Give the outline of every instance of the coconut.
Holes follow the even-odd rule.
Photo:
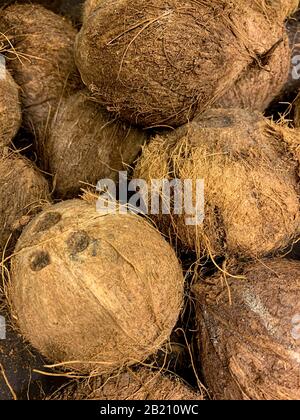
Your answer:
[[[0,176],[1,180],[0,187],[0,254],[8,245],[8,249],[13,246],[24,225],[26,225],[32,216],[37,213],[49,198],[49,191],[47,182],[39,171],[34,168],[33,164],[15,153],[11,152],[10,154],[2,155],[0,159]]]
[[[215,399],[274,400],[298,400],[300,396],[299,381],[300,333],[300,262],[282,259],[274,259],[251,264],[247,264],[237,269],[238,273],[245,275],[244,279],[225,279],[221,273],[197,285],[194,290],[197,308],[198,328],[198,340],[204,377],[210,392]]]
[[[46,149],[49,171],[55,175],[55,183],[56,191],[61,198],[73,198],[83,186],[82,182],[95,185],[99,180],[108,178],[116,181],[118,177],[118,171],[127,170],[126,166],[131,165],[136,158],[146,140],[146,132],[133,128],[117,120],[103,108],[89,98],[88,91],[82,91],[63,101],[56,116],[53,121]]]
[[[278,97],[288,81],[291,63],[291,51],[287,34],[266,53],[248,66],[241,74],[237,81],[215,105],[215,107],[226,108],[246,108],[252,110],[265,111],[274,99]]]
[[[7,66],[12,72],[14,78],[21,88],[21,98],[23,106],[24,123],[26,127],[36,135],[38,151],[47,137],[47,130],[54,115],[61,98],[73,92],[80,84],[73,57],[76,31],[66,19],[55,14],[39,5],[33,5],[29,4],[21,5],[16,4],[8,7],[1,11],[0,18],[0,32],[4,33],[13,46],[13,50],[7,56]]]
[[[250,113],[244,110],[209,110],[201,119],[184,126],[167,135],[157,135],[144,150],[135,170],[134,178],[146,180],[150,189],[160,195],[165,203],[165,191],[160,184],[157,188],[157,180],[171,180],[178,179],[184,182],[191,180],[193,187],[190,200],[198,211],[190,213],[186,206],[189,200],[185,197],[185,208],[182,215],[172,204],[170,214],[163,214],[162,210],[153,217],[162,231],[174,239],[178,240],[185,249],[197,251],[198,257],[236,255],[246,258],[254,258],[266,255],[287,246],[299,230],[299,189],[297,173],[299,166],[287,149],[287,145],[280,139],[284,134],[283,128],[269,121],[257,112]],[[204,222],[191,225],[189,220],[190,216],[194,217],[194,222],[202,222],[200,217],[196,220],[194,216],[201,216],[201,196],[196,200],[196,180],[205,180],[205,215]]]
[[[294,103],[294,124],[297,129],[299,129],[300,127],[300,95],[299,93]],[[299,138],[299,134],[298,133],[298,138]],[[296,131],[298,132],[298,130]]]
[[[20,127],[21,123],[21,109],[19,101],[19,91],[18,87],[14,81],[10,74],[5,68],[5,63],[1,61],[1,55],[0,58],[0,149],[4,146],[8,145],[17,133]]]
[[[186,385],[177,377],[170,375],[165,375],[158,371],[156,372],[146,368],[142,368],[135,372],[129,370],[119,375],[113,376],[109,378],[101,377],[92,378],[90,380],[72,384],[62,392],[55,394],[53,399],[64,400],[153,400],[203,400],[203,396],[195,392]]]
[[[76,41],[76,59],[83,81],[94,94],[97,100],[129,122],[147,127],[167,125],[178,126],[188,121],[210,104],[223,96],[245,70],[268,52],[283,36],[283,20],[274,4],[268,6],[264,0],[253,2],[237,0],[211,0],[207,2],[182,1],[134,0],[119,1],[103,0],[84,23]]]
[[[16,254],[12,259],[11,282],[9,289],[10,300],[21,332],[30,343],[49,359],[75,372],[88,373],[106,373],[142,361],[158,350],[169,338],[180,312],[183,296],[183,277],[181,268],[171,247],[149,223],[133,214],[107,214],[96,211],[95,205],[82,200],[71,200],[56,205],[37,216],[25,229],[16,247]]]

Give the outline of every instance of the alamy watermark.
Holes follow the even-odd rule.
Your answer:
[[[127,172],[119,172],[119,180],[118,185],[110,179],[104,179],[98,182],[97,186],[97,190],[100,194],[97,204],[97,211],[107,213],[119,213],[123,214],[129,212],[137,214],[150,215],[168,214],[171,215],[184,216],[186,225],[194,226],[202,224],[204,220],[204,203],[205,199],[204,190],[204,180],[195,180],[187,179],[183,180],[177,179],[170,180],[166,179],[153,180],[149,183],[142,179],[135,179],[129,182]]]
[[[2,316],[0,316],[0,340],[5,340],[6,338],[6,321],[4,317]]]
[[[293,317],[292,322],[292,336],[294,340],[300,340],[300,314],[297,314]]]
[[[1,53],[0,55],[0,80],[1,80],[5,79],[6,75],[6,62],[5,58]]]

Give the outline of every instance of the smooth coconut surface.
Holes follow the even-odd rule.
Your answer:
[[[17,85],[14,81],[12,77],[5,67],[5,62],[0,61],[0,148],[8,145],[17,133],[20,127],[22,118],[21,113],[21,109],[19,99],[19,89]]]
[[[205,206],[204,223],[188,227],[186,219],[190,214],[185,211],[177,216],[173,208],[170,215],[161,214],[153,217],[162,231],[173,239],[179,241],[184,248],[197,251],[198,256],[214,256],[237,255],[247,258],[259,257],[286,247],[299,231],[299,208],[298,163],[293,159],[284,140],[285,130],[254,112],[250,114],[244,110],[221,110],[209,110],[202,118],[184,126],[167,135],[157,136],[145,147],[134,174],[134,178],[147,180],[148,185],[153,185],[154,180],[176,179],[193,181],[193,205],[196,206],[196,191],[195,184],[197,180],[204,180],[205,188]],[[164,202],[164,190],[156,189]]]
[[[183,277],[181,268],[173,250],[157,231],[143,219],[131,214],[103,214],[96,211],[95,205],[81,200],[71,200],[55,205],[39,215],[26,227],[16,247],[16,255],[12,258],[11,281],[9,292],[11,302],[21,333],[37,349],[50,360],[73,372],[90,373],[107,373],[142,361],[158,350],[169,338],[178,318],[183,301]]]
[[[264,56],[284,36],[283,19],[274,4],[268,4],[263,0],[252,2],[238,0],[211,0],[207,2],[197,2],[190,0],[150,0],[146,2],[142,0],[102,0],[85,21],[77,38],[76,49],[76,62],[84,82],[94,94],[97,100],[129,122],[147,127],[152,126],[178,126],[190,120],[209,105],[223,96],[239,77],[244,70]]]
[[[36,135],[38,151],[45,141],[48,128],[62,97],[74,91],[80,84],[73,56],[76,31],[66,19],[50,11],[39,5],[26,4],[22,5],[15,4],[0,11],[0,32],[4,33],[13,46],[12,52],[7,55],[7,64],[20,88],[23,109],[24,125]]]
[[[72,198],[79,194],[80,189],[84,187],[84,183],[91,185],[96,185],[98,181],[108,178],[117,181],[119,176],[119,171],[127,171],[129,166],[134,162],[147,138],[146,133],[139,129],[133,128],[119,121],[91,99],[87,91],[82,91],[72,96],[61,104],[52,125],[46,147],[46,153],[49,171],[55,176],[54,182],[56,191],[59,196],[65,198]]]
[[[29,222],[30,218],[38,212],[49,198],[49,191],[47,182],[39,171],[31,163],[15,153],[11,153],[0,157],[0,176],[1,180],[0,187],[0,252],[2,252],[7,245],[9,250],[14,244],[23,227]]]
[[[299,324],[300,304],[300,262],[282,259],[274,259],[246,265],[239,268],[237,272],[245,276],[245,280],[228,278],[225,283],[221,273],[200,283],[194,289],[198,323],[198,341],[203,372],[210,393],[215,399],[246,400],[300,400],[299,380],[300,334]]]
[[[161,373],[152,371],[146,368],[142,368],[137,371],[128,371],[110,378],[97,377],[77,384],[73,384],[60,393],[54,395],[53,399],[64,400],[112,400],[150,400],[154,401],[161,400],[203,400],[203,396],[195,392],[182,382],[179,378],[169,375],[168,376]]]

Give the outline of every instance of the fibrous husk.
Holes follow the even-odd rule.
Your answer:
[[[98,7],[101,4],[103,0],[87,0],[84,2],[83,9],[83,22],[85,22],[89,17]]]
[[[137,371],[127,371],[118,375],[110,377],[98,377],[79,383],[72,384],[61,393],[56,394],[53,399],[64,400],[151,400],[155,401],[160,400],[203,400],[203,396],[199,393],[197,393],[184,384],[178,377],[163,374],[158,371],[156,372],[146,368],[142,368]]]
[[[74,61],[74,44],[76,31],[66,19],[57,15],[41,6],[28,4],[22,5],[17,4],[8,7],[0,12],[0,29],[10,41],[13,48],[12,52],[7,55],[7,65],[21,89],[21,97],[23,108],[24,124],[36,137],[38,152],[42,148],[47,136],[47,130],[62,98],[72,93],[81,85]]]
[[[53,121],[46,147],[46,153],[49,170],[55,177],[55,188],[59,196],[65,198],[71,198],[78,194],[84,183],[95,184],[102,179],[108,178],[117,181],[120,171],[127,170],[136,158],[147,138],[146,133],[139,129],[133,128],[119,121],[89,97],[88,91],[81,91],[61,103],[59,110]]]
[[[184,248],[196,251],[199,256],[224,256],[233,254],[248,258],[266,255],[287,246],[299,230],[299,207],[298,164],[288,150],[287,144],[283,141],[285,134],[284,128],[264,118],[261,114],[254,112],[250,113],[244,110],[209,110],[202,118],[184,126],[167,135],[157,136],[145,147],[134,174],[134,178],[145,180],[151,190],[159,193],[163,202],[165,200],[163,188],[154,186],[155,180],[193,180],[193,205],[196,206],[196,190],[196,180],[204,180],[205,188],[205,201],[204,222],[195,226],[187,226],[187,217],[192,216],[183,210],[183,214],[176,213],[171,205],[171,214],[161,214],[152,216],[162,231],[174,240],[178,240]],[[148,199],[145,195],[144,202]]]
[[[181,268],[173,250],[155,229],[143,219],[131,214],[107,214],[96,211],[96,204],[78,200],[70,200],[51,207],[39,215],[27,226],[18,242],[15,255],[12,259],[11,282],[9,289],[10,300],[21,332],[30,343],[49,359],[76,373],[98,374],[111,372],[122,367],[140,362],[156,352],[169,338],[178,318],[183,301],[183,277]]]
[[[234,84],[215,105],[215,107],[226,108],[245,108],[250,110],[265,111],[270,104],[281,92],[288,80],[291,63],[291,51],[286,33],[283,38],[276,44],[263,56],[259,57],[244,70]]]
[[[10,249],[15,243],[23,228],[29,221],[32,216],[39,212],[45,203],[49,201],[49,190],[47,182],[39,171],[28,161],[15,153],[11,152],[0,157],[0,177],[1,181],[0,186],[0,253],[2,253],[6,246]]]
[[[282,259],[273,259],[246,265],[236,269],[238,273],[244,275],[245,279],[225,279],[221,273],[198,284],[194,289],[198,323],[198,341],[203,374],[210,393],[216,399],[243,400],[299,400],[300,395],[299,382],[300,334],[299,324],[300,320],[300,262]]]
[[[0,149],[8,145],[17,133],[20,127],[22,118],[21,113],[21,109],[19,99],[19,89],[12,77],[5,67],[5,62],[1,60],[1,55],[0,58]]]
[[[300,94],[299,94],[296,99],[294,105],[294,124],[297,129],[300,129]],[[297,130],[299,142],[300,144],[300,131]]]
[[[85,22],[77,38],[76,49],[76,59],[83,81],[94,94],[97,100],[129,122],[147,127],[152,126],[178,126],[192,119],[197,114],[226,93],[240,76],[242,72],[261,59],[282,37],[284,32],[283,21],[274,5],[261,0],[256,2],[220,0],[210,0],[209,2],[152,0],[146,2],[142,0],[128,0],[120,2],[116,0],[102,0],[99,5]]]

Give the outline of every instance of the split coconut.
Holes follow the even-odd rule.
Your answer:
[[[0,55],[0,151],[4,146],[8,146],[17,133],[21,125],[22,116],[21,113],[21,108],[19,100],[19,89],[12,77],[5,67],[4,57]]]
[[[0,11],[0,31],[9,39],[12,46],[11,52],[6,54],[8,67],[11,71],[15,80],[21,88],[21,97],[23,108],[24,124],[36,137],[38,152],[45,141],[48,128],[62,97],[74,92],[80,84],[73,56],[76,31],[68,21],[39,5],[26,4],[22,5],[15,4]]]
[[[298,163],[288,151],[288,147],[282,139],[285,129],[266,119],[260,113],[250,113],[244,110],[219,110],[209,110],[201,119],[184,126],[167,135],[157,136],[145,147],[134,174],[134,178],[146,180],[149,191],[153,191],[161,198],[161,202],[171,210],[166,213],[160,205],[160,211],[152,216],[162,232],[179,242],[185,249],[196,251],[199,257],[237,255],[243,258],[254,258],[266,255],[286,247],[299,231],[299,204]],[[164,180],[170,181],[179,180],[179,192],[177,187],[165,189]],[[152,206],[153,202],[142,187],[143,202]],[[185,182],[190,182],[190,187],[183,200],[181,194]],[[204,180],[204,198],[201,189],[196,186]],[[171,199],[168,204],[166,197]],[[193,223],[189,222],[193,216]]]
[[[45,154],[47,158],[49,171],[55,176],[54,182],[56,192],[60,198],[74,198],[84,186],[84,183],[96,185],[98,181],[108,178],[117,181],[120,171],[127,170],[141,151],[142,145],[146,142],[147,136],[144,131],[131,127],[119,121],[89,97],[88,91],[82,91],[63,101],[53,121],[47,142]]]
[[[74,373],[97,374],[109,373],[123,367],[141,362],[160,349],[169,338],[178,318],[183,302],[183,291],[184,281],[181,268],[173,250],[155,229],[143,219],[131,214],[107,214],[96,211],[96,204],[80,200],[70,200],[51,207],[36,217],[25,229],[17,245],[15,255],[12,259],[11,278],[9,294],[15,318],[24,337],[48,359]]]
[[[148,0],[130,0],[122,1],[102,0],[85,21],[77,39],[76,48],[76,61],[84,83],[93,93],[99,102],[131,123],[146,127],[157,126],[178,126],[191,120],[197,114],[226,93],[246,69],[268,53],[282,37],[284,32],[283,23],[284,17],[280,15],[274,4],[268,4],[263,0],[252,2],[238,0],[211,0],[207,2],[196,2],[192,0]]]
[[[41,210],[41,209],[49,199],[49,193],[48,184],[42,175],[31,163],[14,152],[10,152],[0,157],[0,176],[1,180],[0,187],[0,251],[1,255],[5,248],[9,249],[13,247],[24,226],[28,223],[31,217]]]
[[[300,337],[300,262],[282,259],[274,259],[243,266],[237,269],[238,274],[245,275],[244,279],[225,279],[222,273],[199,283],[194,289],[198,323],[198,341],[203,374],[210,393],[215,399],[238,400],[300,400],[299,379]]]
[[[118,375],[113,376],[109,378],[102,377],[92,378],[84,382],[72,384],[61,393],[55,394],[53,399],[62,400],[118,400],[150,400],[154,401],[163,400],[203,400],[203,395],[197,393],[184,384],[179,378],[174,376],[152,371],[146,368],[142,368],[137,371],[127,371]]]

